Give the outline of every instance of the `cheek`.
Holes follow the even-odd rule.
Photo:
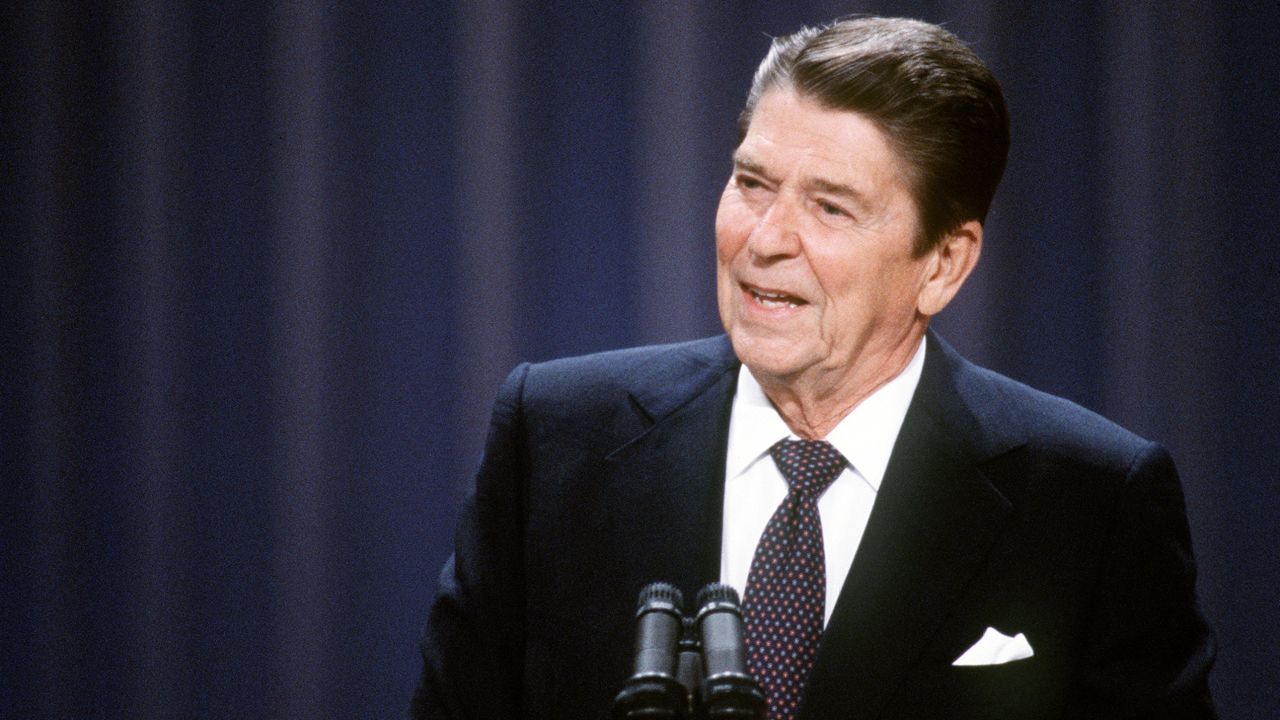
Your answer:
[[[736,254],[740,244],[732,240],[721,227],[717,227],[716,232],[716,253],[719,264],[724,265],[730,264]]]
[[[826,297],[837,306],[851,305],[863,302],[866,297],[878,291],[880,280],[869,265],[867,258],[843,252],[821,251],[810,245],[806,250],[806,256],[813,274]]]
[[[744,207],[739,198],[727,191],[721,200],[716,216],[715,227],[717,258],[723,264],[728,264],[742,251],[753,227],[752,216],[748,209]]]
[[[910,280],[899,267],[883,258],[867,253],[830,252],[820,256],[810,253],[810,265],[826,299],[828,322],[847,329],[871,322],[876,317],[884,314],[897,315],[909,290]]]
[[[868,322],[897,324],[914,318],[920,279],[918,269],[909,263],[899,262],[884,262],[870,266],[874,271],[863,273],[854,283],[845,287],[846,306],[868,318]]]

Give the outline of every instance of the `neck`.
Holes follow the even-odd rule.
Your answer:
[[[783,382],[757,377],[762,389],[791,431],[803,439],[823,439],[851,412],[868,397],[900,374],[913,358],[923,336],[920,332],[911,341],[900,344],[894,351],[862,362],[839,383],[803,382]]]

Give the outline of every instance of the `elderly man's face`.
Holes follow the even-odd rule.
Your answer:
[[[768,91],[756,107],[748,132],[734,156],[734,171],[723,193],[716,218],[718,303],[722,321],[737,354],[762,383],[780,383],[794,387],[840,388],[843,382],[859,382],[916,340],[925,320],[916,307],[927,273],[927,259],[912,256],[918,225],[916,208],[902,173],[902,164],[879,129],[858,113],[830,110],[785,88]]]

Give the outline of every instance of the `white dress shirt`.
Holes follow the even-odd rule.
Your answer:
[[[823,533],[827,584],[824,624],[829,620],[862,537],[894,445],[923,368],[926,345],[923,341],[903,371],[857,405],[826,437],[849,463],[817,502]],[[788,493],[788,486],[767,450],[784,437],[797,440],[746,366],[741,366],[732,406],[727,446],[721,558],[721,580],[744,594],[755,549],[768,521]]]

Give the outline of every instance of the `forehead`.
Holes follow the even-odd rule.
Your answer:
[[[735,161],[749,164],[771,173],[815,178],[831,182],[864,186],[868,184],[903,186],[906,167],[890,144],[888,138],[872,120],[854,111],[829,109],[817,101],[786,88],[776,88],[763,95],[755,109],[743,140],[735,154]]]
[[[887,137],[872,120],[855,111],[830,109],[810,97],[798,94],[789,88],[775,88],[762,96],[751,115],[751,121],[739,148],[754,154],[768,154],[780,161],[820,163],[853,169],[870,165],[896,170],[903,164]]]

